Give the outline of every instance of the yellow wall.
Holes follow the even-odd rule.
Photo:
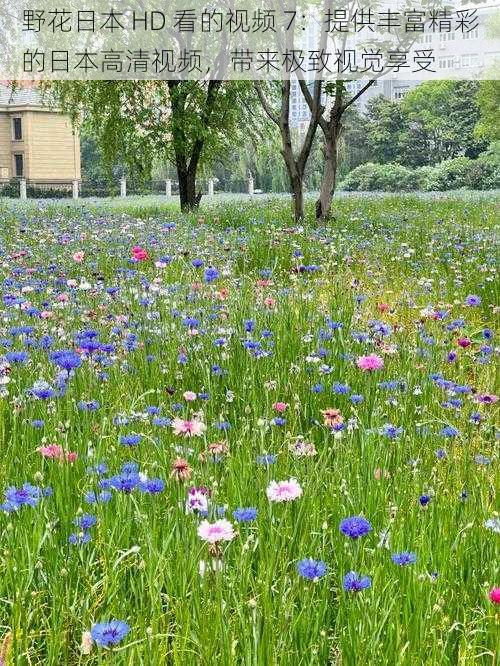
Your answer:
[[[70,120],[61,114],[54,112],[32,110],[12,111],[0,111],[0,167],[7,166],[9,170],[9,177],[14,176],[13,154],[18,152],[24,154],[24,176],[29,180],[54,181],[69,181],[81,178],[80,165],[80,151],[79,138],[73,132]],[[14,116],[22,116],[23,141],[13,141],[11,123]]]
[[[10,121],[8,114],[0,112],[0,169],[7,167],[8,169],[8,178],[11,174],[11,150],[10,148],[11,144]]]

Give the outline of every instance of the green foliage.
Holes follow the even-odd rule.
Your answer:
[[[182,81],[174,88],[169,89],[166,81],[55,81],[45,85],[49,93],[95,141],[99,148],[103,163],[108,172],[117,163],[123,162],[134,174],[149,176],[154,162],[176,162],[176,152],[181,152],[188,158],[197,142],[204,141],[199,165],[211,163],[221,151],[233,146],[239,131],[245,130],[247,137],[256,123],[251,123],[253,98],[250,93],[251,84],[241,81],[223,82],[214,99],[213,109],[209,118],[204,117],[204,110],[207,99],[207,84],[194,81]]]
[[[475,160],[471,160],[466,157],[459,157],[444,161],[437,165],[421,167],[413,170],[398,164],[379,164],[369,163],[361,165],[348,174],[341,184],[340,189],[347,191],[384,191],[388,192],[411,191],[444,191],[464,188],[474,190],[487,190],[500,188],[500,167],[497,153],[496,157],[486,154]]]
[[[412,189],[411,184],[412,171],[404,166],[397,164],[378,164],[370,162],[359,166],[349,173],[340,185],[340,189],[348,191],[404,191]]]
[[[500,81],[496,80],[488,80],[480,82],[477,94],[477,104],[479,109],[480,115],[476,128],[476,136],[480,138],[492,141],[500,141],[500,125],[499,121],[500,107]]]
[[[2,374],[0,491],[29,482],[51,490],[37,505],[0,513],[0,650],[10,641],[10,666],[493,666],[498,642],[498,608],[487,597],[499,580],[498,537],[485,523],[497,518],[495,496],[498,477],[495,405],[477,404],[477,397],[495,391],[495,363],[485,331],[495,328],[495,292],[488,278],[495,265],[495,197],[348,196],[336,202],[335,221],[295,228],[284,199],[206,207],[202,215],[183,215],[167,206],[146,209],[123,200],[113,214],[78,202],[73,205],[0,203],[3,296],[17,297],[24,305],[5,308],[2,352],[27,350],[29,362],[12,364],[10,374]],[[201,541],[196,532],[203,517],[185,512],[188,487],[205,486],[210,493],[210,522],[223,510],[231,523],[235,507],[257,507],[257,521],[238,524],[235,539],[216,550]],[[63,379],[59,396],[48,401],[34,400],[29,389],[40,378],[60,386],[61,373],[47,358],[51,352],[72,347],[76,332],[86,331],[104,344],[101,352],[82,354],[82,366]],[[160,495],[113,491],[111,502],[86,503],[84,493],[104,490],[107,479],[132,461],[146,477],[166,480]],[[94,623],[114,618],[128,621],[131,633],[117,646],[81,654],[82,636]],[[206,436],[183,439],[158,423],[149,410],[156,405],[163,419],[201,417],[207,425]],[[269,483],[295,477],[302,486],[301,498],[272,505],[265,495]],[[342,518],[362,513],[374,527],[367,536],[351,541],[338,530]],[[89,542],[77,547],[67,542],[83,512],[98,517]],[[317,581],[300,578],[296,562],[309,557],[327,562],[327,575]],[[36,449],[51,442],[79,454],[75,463],[42,458]],[[371,576],[372,588],[346,593],[341,580],[351,570]],[[384,369],[362,373],[355,358],[375,351],[384,357]],[[200,271],[191,262],[196,257],[221,271],[217,283],[200,285]],[[194,475],[184,483],[169,474],[176,457],[187,457]],[[335,432],[323,422],[322,411],[334,407],[343,415],[343,429]],[[392,552],[416,551],[416,564],[400,568],[391,561]],[[136,243],[146,247],[152,259],[131,265],[129,252]],[[118,437],[135,432],[143,436],[136,448],[122,447]],[[284,426],[276,425],[275,401],[287,402]],[[398,440],[382,435],[384,423],[403,428]],[[186,315],[201,319],[198,335],[184,324]],[[467,293],[481,296],[480,307],[463,307]],[[97,411],[79,411],[79,400],[99,402]],[[456,427],[458,436],[445,440],[440,433],[445,425]],[[266,287],[255,285],[265,268],[273,270]],[[474,393],[456,395],[432,378]],[[277,454],[272,466],[255,463],[262,454]],[[228,455],[208,446],[226,439]],[[158,268],[155,261],[167,255],[173,258],[166,268]],[[301,264],[319,266],[319,271],[299,273]],[[86,251],[82,264],[72,260],[76,250]],[[471,341],[464,350],[455,342],[462,335]],[[315,455],[296,456],[305,443]],[[348,393],[331,391],[336,383],[346,384]],[[446,361],[451,349],[459,353],[456,363]],[[183,391],[194,391],[198,399],[189,403]],[[244,330],[248,319],[256,323],[253,334]],[[232,425],[225,433],[216,427],[222,420]],[[432,499],[424,508],[418,501],[423,493]],[[33,312],[48,311],[53,318],[33,317]],[[165,233],[165,221],[175,221],[175,229]],[[460,332],[448,324],[463,318]],[[244,348],[249,341],[266,355]],[[41,343],[54,338],[51,350]],[[105,462],[106,473],[94,473]],[[224,347],[213,344],[223,335]]]
[[[475,158],[487,147],[487,143],[474,131],[479,118],[479,109],[477,101],[478,82],[468,81],[433,81],[423,83],[411,90],[401,102],[393,102],[381,96],[371,99],[367,106],[365,141],[369,150],[369,160],[383,164],[394,162],[411,167],[437,164],[444,160],[461,156]]]

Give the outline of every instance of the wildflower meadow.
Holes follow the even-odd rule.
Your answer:
[[[498,441],[495,357],[498,284],[496,277],[498,198],[348,197],[336,201],[331,221],[294,223],[286,200],[214,203],[188,215],[166,205],[29,203],[0,204],[2,311],[0,330],[0,664],[62,666],[81,664],[204,666],[464,665],[496,663],[500,596],[499,551],[500,518],[495,496],[498,473]]]

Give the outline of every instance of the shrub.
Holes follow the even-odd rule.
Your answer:
[[[500,145],[492,144],[489,149],[474,161],[464,156],[444,161],[434,166],[425,166],[412,170],[397,164],[383,164],[367,163],[357,167],[347,175],[340,185],[340,189],[347,191],[388,191],[392,192],[405,191],[443,191],[459,189],[486,190],[500,188]]]
[[[413,189],[412,181],[413,171],[398,164],[388,164],[384,165],[372,163],[368,163],[359,166],[349,173],[341,184],[340,188],[349,191],[407,191]]]

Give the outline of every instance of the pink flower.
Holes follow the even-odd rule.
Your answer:
[[[270,502],[287,502],[296,499],[302,495],[302,489],[297,480],[292,477],[288,480],[277,482],[272,480],[267,488],[266,493]]]
[[[324,421],[324,425],[328,427],[332,428],[337,425],[343,424],[343,418],[340,410],[333,408],[327,408],[329,409],[321,410]]]
[[[471,345],[471,341],[467,338],[466,337],[462,337],[457,340],[457,343],[460,347],[465,348],[469,347]]]
[[[84,251],[80,250],[73,254],[73,260],[78,263],[80,263],[84,261],[85,255]]]
[[[198,395],[194,392],[190,391],[185,391],[183,394],[183,398],[187,401],[192,401],[196,400],[197,396]]]
[[[236,536],[234,530],[233,526],[227,519],[220,519],[212,523],[206,520],[202,521],[198,528],[198,536],[205,541],[212,544],[222,541],[231,541]]]
[[[498,400],[498,396],[494,394],[479,394],[475,396],[474,400],[479,403],[486,404],[495,404]]]
[[[61,462],[65,461],[69,463],[74,463],[77,459],[79,455],[75,452],[65,452],[63,448],[59,445],[55,444],[49,444],[51,445],[43,446],[39,447],[37,450],[43,457],[51,459],[56,459]]]
[[[282,402],[275,402],[273,405],[273,409],[279,413],[284,413],[288,407],[288,403]]]
[[[137,261],[143,261],[149,259],[149,255],[147,251],[139,246],[134,246],[132,249],[132,257]]]
[[[274,308],[276,304],[276,300],[275,299],[271,297],[268,297],[264,299],[264,305],[269,309],[270,309]]]
[[[175,418],[172,423],[172,427],[176,435],[182,435],[185,437],[202,436],[206,429],[206,425],[198,419],[192,419],[186,420],[178,418]]]
[[[499,587],[495,587],[493,588],[492,588],[489,594],[490,599],[493,603],[498,604],[500,603],[500,589]]]
[[[364,371],[371,371],[383,368],[384,366],[384,362],[382,358],[376,354],[369,354],[371,355],[359,356],[356,362],[357,367]]]
[[[37,451],[44,457],[54,459],[60,459],[64,456],[64,452],[61,446],[56,444],[50,444],[50,445],[38,447]]]

